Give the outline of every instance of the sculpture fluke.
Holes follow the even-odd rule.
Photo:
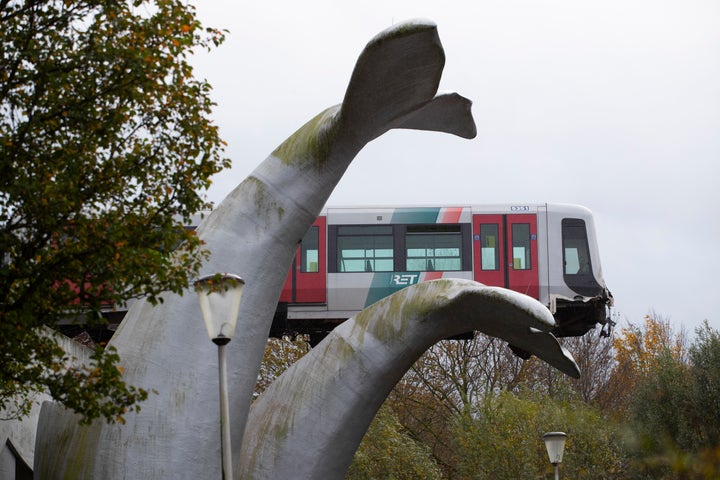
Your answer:
[[[476,128],[470,112],[471,102],[457,94],[437,94],[445,59],[445,55],[434,22],[426,20],[416,20],[399,24],[379,34],[369,42],[358,59],[341,107],[341,121],[362,132],[365,143],[393,128],[405,128],[437,131],[455,134],[464,138],[475,138]],[[399,59],[406,63],[408,68],[398,68]]]
[[[579,377],[579,370],[572,357],[549,331],[555,324],[549,310],[533,298],[505,289],[485,286],[472,281],[445,279],[422,283],[404,289],[372,305],[339,326],[317,346],[274,381],[252,407],[241,454],[239,478],[256,479],[292,478],[297,479],[342,479],[350,465],[355,451],[375,414],[393,387],[426,349],[441,339],[475,330],[503,339],[535,355],[571,376]]]

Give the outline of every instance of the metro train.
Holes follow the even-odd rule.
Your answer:
[[[412,284],[440,278],[472,279],[486,285],[508,288],[535,298],[548,307],[558,325],[552,332],[559,337],[583,335],[599,324],[601,335],[608,336],[613,323],[607,314],[614,300],[603,279],[592,212],[582,206],[554,204],[508,204],[502,205],[325,208],[299,243],[276,309],[270,333],[270,337],[305,334],[313,346],[339,324],[380,299]],[[72,337],[86,331],[96,343],[109,340],[124,317],[126,309],[110,305],[103,313],[109,323],[91,328],[76,319],[61,319],[58,323],[59,330]],[[185,228],[194,229],[204,215],[199,215]]]
[[[601,333],[608,335],[611,324],[608,314],[613,298],[603,279],[592,212],[582,206],[555,204],[509,204],[505,205],[381,207],[325,208],[299,244],[282,291],[271,330],[271,336],[308,334],[312,343],[316,343],[337,325],[383,297],[415,283],[442,278],[472,279],[486,285],[503,287],[531,296],[547,306],[558,324],[553,333],[559,337],[583,335],[598,324],[602,326]]]

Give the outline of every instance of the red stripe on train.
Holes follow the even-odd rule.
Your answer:
[[[451,207],[449,208],[445,208],[441,219],[440,223],[459,223],[463,208],[461,207]]]

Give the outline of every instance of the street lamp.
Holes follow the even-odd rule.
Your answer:
[[[565,443],[567,436],[564,432],[550,432],[543,435],[543,437],[550,461],[552,463],[554,470],[554,474],[555,480],[559,480],[559,465],[562,461]]]
[[[218,347],[219,388],[220,406],[222,479],[232,479],[231,439],[230,432],[225,346],[230,342],[235,330],[244,281],[240,276],[229,274],[216,274],[202,277],[194,281],[194,287],[198,296],[202,313],[209,337]]]

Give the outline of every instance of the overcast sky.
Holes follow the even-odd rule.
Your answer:
[[[208,197],[217,203],[290,134],[322,110],[341,101],[358,54],[374,35],[395,23],[417,17],[435,20],[447,57],[440,90],[455,91],[472,100],[478,135],[474,141],[432,132],[392,131],[364,147],[334,192],[328,205],[398,204],[577,203],[594,211],[605,279],[616,300],[615,316],[639,323],[651,309],[690,332],[706,318],[715,329],[720,328],[718,309],[720,264],[720,2],[716,0],[568,0],[382,1],[224,2],[216,1],[195,2],[203,24],[229,30],[226,43],[209,54],[195,57],[196,73],[214,86],[215,116],[234,168],[218,175]]]

